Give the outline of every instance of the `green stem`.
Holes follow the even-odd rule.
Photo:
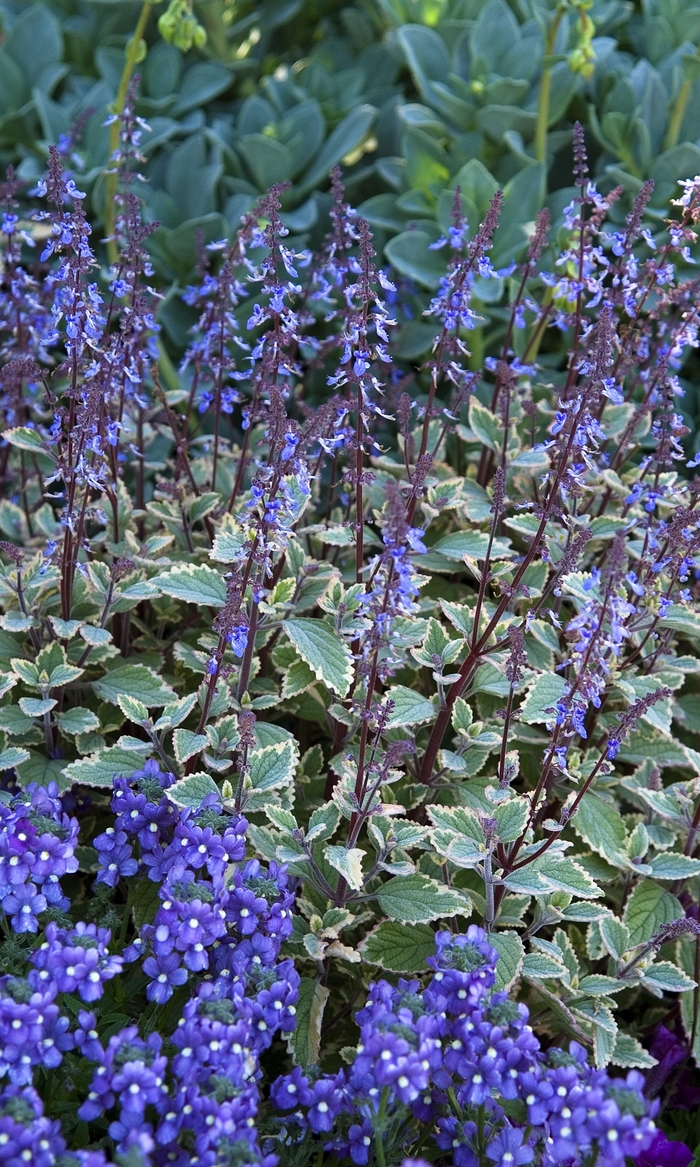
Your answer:
[[[114,105],[115,120],[110,127],[109,154],[110,159],[118,148],[121,125],[120,120],[123,113],[127,94],[134,70],[138,60],[139,48],[152,7],[152,0],[144,0],[136,28],[127,48],[124,65]],[[107,239],[107,251],[110,264],[116,263],[118,259],[118,251],[116,241],[111,238],[114,230],[114,198],[117,192],[118,174],[116,170],[106,175],[104,210],[104,232]]]
[[[384,1139],[384,1127],[389,1094],[388,1087],[383,1087],[379,1112],[377,1118],[375,1133],[375,1148],[378,1167],[386,1167],[383,1139]]]
[[[118,944],[119,948],[122,949],[125,943],[128,929],[129,921],[136,890],[139,885],[136,880],[129,880],[129,889],[126,903],[124,908]]]
[[[477,1130],[477,1150],[480,1166],[484,1164],[485,1158],[485,1108],[483,1104],[478,1107]]]
[[[690,80],[686,78],[682,84],[671,113],[667,132],[664,144],[664,149],[668,150],[676,146],[679,140],[681,127],[690,95],[692,86]]]
[[[539,162],[546,162],[547,131],[549,120],[552,70],[552,64],[543,68],[541,78],[538,102],[537,117],[534,142],[535,159]],[[558,31],[563,14],[563,8],[559,8],[555,13],[549,29],[545,46],[545,60],[553,55]]]

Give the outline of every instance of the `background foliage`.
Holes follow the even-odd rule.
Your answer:
[[[573,120],[584,123],[594,173],[603,191],[621,183],[627,196],[613,214],[621,217],[647,177],[656,183],[648,213],[659,222],[679,176],[700,172],[700,8],[673,0],[652,0],[639,6],[617,0],[597,0],[591,5],[496,0],[368,0],[351,7],[323,0],[262,3],[203,0],[194,9],[208,35],[205,46],[185,52],[163,41],[156,24],[166,5],[149,5],[138,71],[142,76],[138,109],[153,127],[145,142],[147,216],[161,223],[151,245],[156,271],[170,292],[159,311],[170,355],[181,357],[191,319],[176,293],[192,274],[198,232],[206,242],[234,231],[241,215],[274,181],[292,184],[284,196],[284,220],[301,243],[319,245],[328,204],[328,172],[342,160],[349,197],[368,220],[387,259],[418,291],[417,311],[403,323],[401,352],[414,359],[427,351],[431,331],[419,318],[423,290],[434,286],[444,266],[429,247],[449,223],[452,189],[459,183],[470,220],[481,218],[496,187],[505,188],[505,202],[495,260],[497,268],[522,252],[528,228],[545,198],[556,224],[571,196],[569,153]],[[0,54],[0,157],[29,180],[41,173],[49,143],[72,132],[96,223],[105,220],[105,163],[111,146],[104,115],[118,91],[125,53],[142,9],[131,0],[18,3],[5,0],[0,7],[5,35]],[[692,376],[680,407],[693,430],[700,409]],[[498,344],[497,318],[474,355],[474,365]],[[487,322],[498,316],[487,304],[504,293],[496,284],[483,290]]]
[[[19,781],[90,789],[81,811],[89,840],[105,828],[113,776],[139,774],[152,754],[168,771],[168,799],[196,809],[206,797],[249,819],[249,843],[266,862],[287,862],[298,900],[285,950],[302,972],[296,1033],[279,1056],[335,1074],[352,1056],[352,1012],[372,976],[419,973],[434,948],[435,920],[482,919],[499,954],[497,986],[518,988],[545,1043],[563,1032],[586,1045],[596,1065],[650,1070],[651,1092],[669,1102],[677,1085],[698,1099],[687,1065],[698,1060],[699,719],[696,488],[689,483],[696,404],[697,290],[692,262],[700,195],[689,183],[681,230],[666,230],[679,180],[700,171],[699,9],[669,5],[544,6],[387,0],[350,9],[328,4],[234,5],[207,0],[193,10],[208,38],[184,52],[159,7],[104,3],[2,5],[5,35],[0,52],[1,150],[21,180],[45,193],[48,148],[54,141],[84,196],[101,280],[106,288],[113,108],[130,58],[141,75],[136,112],[145,119],[143,215],[158,227],[145,240],[131,208],[119,224],[122,281],[101,299],[79,251],[88,238],[80,196],[62,185],[50,220],[21,219],[36,239],[56,238],[30,270],[14,222],[4,234],[8,291],[4,319],[3,535],[0,766]],[[144,867],[93,898],[96,920],[131,941],[160,911]],[[78,912],[105,859],[83,846],[74,885]],[[570,174],[574,121],[583,123],[597,190],[588,187],[578,142],[576,187]],[[328,177],[337,162],[370,237]],[[33,937],[9,937],[4,952],[21,966]],[[68,311],[50,271],[55,262],[77,298]],[[136,965],[127,1008],[139,1012],[146,984]],[[682,1111],[667,1123],[693,1143],[692,1120]],[[32,323],[13,334],[13,295]],[[393,314],[390,373],[382,332]],[[538,214],[544,204],[552,217],[548,244]],[[191,988],[178,982],[170,1019]],[[142,12],[144,44],[129,40]]]

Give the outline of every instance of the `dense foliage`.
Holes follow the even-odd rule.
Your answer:
[[[0,158],[31,184],[43,173],[49,143],[58,142],[79,168],[98,242],[111,226],[113,184],[103,173],[116,142],[114,126],[105,126],[105,111],[114,100],[120,109],[129,75],[141,73],[138,111],[153,129],[144,145],[145,217],[160,224],[148,245],[158,280],[164,288],[191,283],[199,231],[208,243],[233,234],[241,217],[275,183],[291,183],[282,196],[284,222],[302,246],[320,247],[327,225],[329,169],[342,160],[349,197],[372,226],[376,250],[416,287],[411,317],[400,312],[398,347],[409,360],[427,355],[432,337],[421,313],[445,268],[441,257],[429,248],[450,223],[452,189],[460,184],[471,221],[481,220],[496,189],[506,192],[493,259],[496,268],[520,258],[530,227],[545,199],[557,227],[571,198],[570,135],[576,119],[585,125],[592,170],[603,193],[621,183],[626,195],[612,213],[618,228],[645,179],[655,182],[647,214],[661,224],[678,179],[700,172],[699,8],[685,0],[646,0],[638,5],[616,0],[360,0],[352,7],[328,0],[198,0],[191,15],[187,0],[45,0],[1,0],[0,15],[5,35],[0,52]],[[484,323],[473,338],[474,368],[499,351],[504,285],[495,280],[474,290]],[[193,319],[174,289],[158,307],[165,348],[177,366]],[[700,415],[694,376],[688,375],[680,411],[693,431]],[[174,389],[175,370],[163,361],[162,374]]]
[[[514,75],[541,13],[507,18],[504,4],[368,9],[364,65],[327,73],[351,107],[321,114],[326,131],[311,133],[315,100],[299,92],[341,42],[295,44],[296,24],[274,19],[238,58],[230,5],[164,5],[144,62],[151,6],[131,43],[112,49],[112,91],[66,77],[59,59],[86,29],[136,27],[139,7],[60,5],[64,31],[42,8],[13,7],[0,69],[27,68],[39,18],[57,35],[21,113],[2,122],[9,160],[2,203],[0,614],[0,1163],[155,1165],[409,1163],[686,1167],[698,1142],[692,1114],[700,1097],[700,653],[698,481],[690,426],[699,319],[696,251],[700,180],[685,178],[676,153],[656,186],[639,158],[627,172],[594,144],[609,122],[566,123],[604,58],[590,18],[617,28],[616,7],[554,11],[546,120],[556,124],[537,163],[503,126],[490,140],[479,110],[460,135],[433,122],[457,77],[439,56],[439,36],[460,47],[474,106],[477,49],[520,27],[502,77]],[[369,110],[361,86],[412,84],[400,67],[400,44],[425,105],[401,105],[392,89]],[[446,169],[414,184],[410,143],[443,140]],[[403,163],[380,152],[379,124],[413,116],[402,132]],[[536,153],[543,81],[519,95]],[[254,167],[299,149],[307,153],[292,173]],[[235,58],[245,62],[246,101],[230,97]],[[663,19],[649,10],[624,30],[640,46],[646,21]],[[32,139],[42,110],[54,117],[41,147]],[[176,194],[196,214],[168,220]],[[279,134],[261,120],[279,97]],[[153,77],[173,85],[157,106]],[[204,79],[214,88],[182,108]]]

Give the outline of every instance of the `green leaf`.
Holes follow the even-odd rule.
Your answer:
[[[38,432],[27,427],[18,427],[3,432],[3,436],[4,440],[14,447],[32,453],[50,454],[43,439]]]
[[[691,1035],[694,1038],[692,1052],[696,1065],[700,1065],[700,1029],[695,1014],[695,1008],[698,997],[698,991],[681,995],[679,1002],[684,1031],[690,1045]],[[679,964],[687,975],[694,977],[698,959],[700,955],[700,937],[685,935],[680,938],[677,947],[677,956]]]
[[[385,254],[388,260],[399,273],[429,288],[436,287],[445,273],[445,261],[438,251],[431,250],[431,244],[436,241],[437,233],[429,234],[423,230],[417,229],[402,232],[389,240],[385,247]]]
[[[469,427],[477,437],[481,443],[493,451],[498,452],[502,449],[504,433],[499,417],[492,411],[480,403],[476,397],[472,396],[469,403]]]
[[[129,776],[136,771],[143,769],[143,758],[140,754],[114,746],[98,751],[84,759],[71,763],[63,768],[64,777],[71,782],[92,786],[110,787],[115,776]]]
[[[598,974],[593,974],[582,978],[579,984],[579,991],[592,996],[611,995],[621,991],[628,986],[625,982],[612,977]]]
[[[657,961],[644,971],[642,983],[663,992],[675,992],[684,993],[695,987],[697,982],[674,964],[668,961]]]
[[[82,707],[76,707],[55,715],[60,729],[63,733],[73,735],[90,732],[99,729],[99,719],[93,711]]]
[[[629,861],[625,850],[626,830],[622,817],[615,806],[603,800],[590,791],[583,796],[577,812],[572,821],[574,830],[589,846],[609,863],[625,868],[629,866]]]
[[[84,669],[67,664],[61,664],[52,670],[49,676],[49,688],[53,689],[67,685],[78,679],[84,673]]]
[[[647,861],[651,867],[654,878],[664,880],[676,880],[689,878],[696,875],[700,872],[700,860],[678,853],[664,852]]]
[[[553,886],[559,890],[584,898],[593,898],[602,897],[604,893],[575,859],[562,856],[547,855],[541,860],[536,862],[536,869],[547,878]]]
[[[163,709],[162,714],[155,724],[155,729],[166,728],[173,728],[181,724],[189,715],[197,704],[197,692],[190,694],[171,704],[166,705]]]
[[[435,953],[435,935],[432,928],[427,925],[415,923],[408,925],[392,921],[384,921],[375,927],[363,940],[359,946],[359,950],[367,963],[376,965],[388,971],[400,973],[415,973],[425,971],[427,958]]]
[[[336,804],[331,802],[325,804],[314,811],[310,817],[305,839],[310,842],[322,841],[331,837],[337,828],[340,820],[340,812]]]
[[[162,706],[177,699],[174,690],[162,680],[154,670],[142,664],[127,664],[116,668],[92,683],[92,688],[102,700],[118,705],[120,696],[131,696],[147,707]]]
[[[583,923],[589,923],[600,920],[609,910],[603,905],[584,902],[574,903],[562,911],[562,919],[572,922]]]
[[[148,709],[145,704],[136,698],[120,692],[117,698],[117,703],[119,707],[128,719],[137,724],[149,719]]]
[[[533,865],[529,865],[508,874],[503,881],[507,888],[516,893],[532,895],[541,895],[555,890],[550,880],[539,871],[534,869]]]
[[[80,630],[81,638],[92,647],[100,647],[110,642],[112,638],[112,636],[108,629],[89,625],[83,625]]]
[[[0,751],[0,771],[13,769],[28,761],[30,757],[30,752],[24,748],[16,747],[10,747]]]
[[[668,609],[664,617],[659,620],[659,628],[670,628],[700,638],[700,613],[689,606],[673,604]]]
[[[288,1047],[296,1065],[304,1067],[317,1064],[320,1052],[322,1019],[327,1001],[331,991],[318,981],[304,977],[300,982],[298,999],[296,1007],[296,1027],[288,1037]]]
[[[47,786],[52,782],[56,782],[60,793],[69,788],[71,783],[70,778],[66,777],[63,762],[58,760],[47,759],[45,755],[34,751],[30,751],[27,759],[19,763],[18,778],[21,786],[25,787],[30,783],[34,782],[42,786]]]
[[[303,660],[313,671],[318,680],[322,681],[329,689],[341,697],[347,696],[353,676],[352,657],[349,648],[332,629],[322,621],[304,618],[285,621],[283,626],[290,640]]]
[[[466,894],[447,887],[436,880],[417,873],[409,876],[395,876],[382,885],[375,894],[381,909],[392,920],[410,923],[427,923],[434,919],[459,915],[469,915],[471,911],[471,903]]]
[[[439,540],[431,550],[451,559],[461,561],[466,557],[477,560],[485,559],[488,549],[489,539],[486,533],[476,530],[463,530],[450,533]],[[515,555],[508,540],[494,539],[492,543],[492,558],[509,558]]]
[[[505,991],[511,988],[521,973],[525,956],[524,946],[521,937],[514,931],[491,932],[488,937],[488,942],[499,952],[499,958],[495,969],[496,977],[495,991]]]
[[[160,906],[159,885],[148,879],[144,879],[138,883],[136,891],[131,902],[131,913],[135,928],[139,931],[143,925],[152,923]]]
[[[567,971],[563,963],[542,952],[524,954],[522,965],[522,974],[533,979],[555,979],[566,978]]]
[[[516,797],[496,807],[494,815],[498,825],[498,837],[503,842],[510,842],[516,840],[523,832],[530,810],[530,803],[526,798]]]
[[[23,713],[18,705],[0,706],[0,730],[12,735],[20,735],[28,732],[33,726],[33,722],[32,718]]]
[[[550,722],[554,720],[557,702],[562,698],[567,684],[560,675],[552,672],[546,672],[538,675],[528,690],[527,696],[520,709],[520,720],[528,724],[535,724],[541,722]]]
[[[593,1019],[593,1036],[595,1064],[598,1069],[603,1069],[608,1065],[612,1057],[614,1050],[616,1038],[616,1032],[612,1032],[605,1026],[598,1024]]]
[[[342,846],[327,846],[324,850],[324,856],[326,860],[345,880],[350,888],[357,891],[361,890],[363,883],[362,861],[367,852],[359,848],[346,849]]]
[[[226,600],[226,581],[218,572],[205,565],[187,564],[175,567],[153,578],[150,582],[158,587],[165,594],[177,599],[203,607],[222,607]]]
[[[334,129],[307,171],[304,175],[299,193],[306,193],[325,180],[331,169],[360,144],[369,132],[376,116],[376,108],[367,104],[356,105]]]
[[[629,931],[629,945],[633,947],[650,940],[662,926],[684,916],[684,909],[677,898],[649,879],[645,879],[634,888],[626,905],[623,918],[625,924]]]
[[[40,717],[54,709],[58,701],[51,699],[21,698],[18,703],[21,710],[26,716],[34,718]]]
[[[35,663],[16,657],[11,659],[11,666],[13,671],[22,682],[32,688],[38,688],[38,683],[39,670]]]
[[[206,734],[198,734],[190,730],[180,728],[175,730],[173,734],[173,747],[176,759],[180,764],[184,763],[190,758],[199,753],[208,746],[209,740]]]
[[[601,918],[599,925],[601,937],[610,955],[616,960],[620,960],[628,949],[630,945],[630,934],[628,928],[613,915],[609,914]]]
[[[249,772],[248,779],[254,791],[268,791],[286,786],[293,780],[297,763],[297,753],[294,740],[289,739],[252,752],[249,758]]]
[[[167,791],[167,797],[180,806],[198,808],[207,796],[214,793],[221,798],[219,789],[215,781],[208,773],[198,772],[176,781]]]
[[[632,1068],[647,1069],[657,1064],[657,1060],[648,1053],[637,1039],[622,1031],[618,1031],[611,1060],[613,1065],[624,1068]]]
[[[316,682],[316,675],[313,669],[303,660],[295,660],[284,674],[281,695],[283,699],[288,699],[306,691]]]
[[[429,699],[411,689],[401,685],[391,687],[385,695],[385,700],[394,702],[394,707],[390,714],[387,728],[395,728],[420,724],[435,718],[437,714],[437,708]]]
[[[215,534],[213,546],[209,554],[210,558],[216,562],[229,563],[234,562],[239,558],[244,541],[243,533],[236,530],[226,529]]]

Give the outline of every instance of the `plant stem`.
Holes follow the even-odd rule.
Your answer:
[[[681,127],[692,88],[691,82],[687,77],[682,84],[672,110],[664,143],[664,150],[669,150],[676,146],[679,140]]]
[[[110,126],[109,149],[109,159],[119,147],[120,119],[123,113],[128,90],[137,61],[140,46],[152,6],[152,0],[145,0],[133,35],[127,46],[124,65],[114,105],[115,120]],[[118,176],[116,169],[106,175],[104,209],[103,214],[107,251],[110,264],[115,264],[118,260],[118,250],[116,241],[111,238],[114,230],[114,198],[117,192]]]
[[[378,1167],[385,1167],[385,1160],[383,1140],[384,1134],[384,1123],[388,1100],[388,1088],[384,1087],[382,1091],[381,1101],[375,1129],[375,1147]]]
[[[539,162],[546,162],[547,132],[549,121],[552,69],[552,65],[543,67],[540,84],[534,144],[535,159]],[[560,23],[563,15],[563,8],[559,8],[555,13],[550,26],[545,44],[545,60],[553,54]]]

